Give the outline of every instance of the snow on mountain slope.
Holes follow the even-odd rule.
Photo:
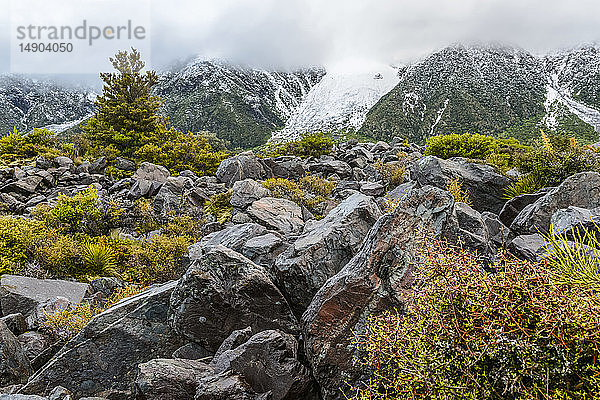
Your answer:
[[[359,129],[363,122],[368,111],[379,99],[393,88],[399,82],[398,70],[390,66],[382,66],[378,68],[372,68],[368,71],[347,73],[339,72],[328,72],[317,85],[312,88],[299,106],[287,121],[284,129],[273,134],[273,140],[283,140],[298,137],[301,133],[313,131],[329,131],[339,129]]]

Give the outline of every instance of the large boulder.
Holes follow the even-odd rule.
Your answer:
[[[204,203],[204,199],[193,196],[194,183],[192,179],[188,177],[179,176],[177,177],[169,177],[161,187],[153,201],[154,210],[157,215],[166,216],[172,213],[180,213],[200,208]]]
[[[0,387],[15,384],[21,384],[26,382],[32,372],[30,361],[24,353],[17,338],[9,329],[5,323],[0,321]]]
[[[291,333],[298,333],[298,325],[284,297],[271,280],[265,270],[237,252],[223,246],[219,245],[204,250],[202,255],[192,260],[188,270],[179,282],[171,298],[170,313],[172,324],[178,332],[214,353],[231,332],[250,326],[255,332],[271,329],[279,329]]]
[[[519,213],[527,206],[533,203],[553,189],[554,188],[544,188],[539,190],[534,193],[522,194],[514,197],[506,202],[498,216],[499,220],[506,226],[510,226]]]
[[[302,318],[303,331],[306,353],[324,399],[343,399],[342,390],[347,391],[360,380],[366,378],[367,371],[363,371],[354,363],[360,355],[354,341],[355,337],[364,333],[366,324],[371,316],[383,311],[403,307],[403,291],[410,286],[420,232],[434,236],[441,236],[447,229],[452,216],[454,201],[450,193],[434,187],[429,186],[413,191],[404,201],[400,202],[393,212],[382,216],[368,233],[358,252],[338,273],[328,280],[316,294]]]
[[[155,358],[168,357],[183,343],[167,324],[167,316],[169,300],[177,282],[171,282],[166,284],[152,287],[142,293],[123,300],[116,305],[92,319],[84,329],[71,340],[41,369],[33,376],[20,392],[26,394],[47,394],[50,389],[58,385],[69,388],[76,398],[87,396],[114,396],[120,398],[130,396],[129,390],[136,377],[137,365]]]
[[[310,229],[304,233],[285,251],[276,259],[274,271],[278,285],[283,291],[295,312],[299,315],[306,309],[316,291],[324,284],[326,280],[337,273],[356,253],[366,234],[381,215],[381,211],[371,197],[360,193],[356,193],[345,200],[336,207],[322,220],[312,225]]]
[[[155,359],[139,365],[136,379],[134,383],[136,398],[157,400],[192,399],[195,395],[197,387],[197,382],[202,378],[213,374],[213,369],[204,363],[196,360],[172,359]]]
[[[600,206],[600,173],[594,172],[583,172],[574,175],[568,178],[562,183],[558,187],[554,188],[533,203],[527,206],[519,213],[510,226],[512,232],[522,235],[540,233],[546,233],[550,230],[551,219],[554,213],[560,209],[565,209],[570,206],[574,206],[587,209],[592,209]]]
[[[73,303],[79,303],[91,292],[89,284],[60,280],[43,280],[20,276],[4,274],[0,279],[0,305],[2,314],[6,315],[16,313],[20,313],[27,316],[36,310],[37,307],[41,304],[60,297],[64,298]]]
[[[133,179],[138,180],[144,180],[162,183],[166,182],[170,175],[168,169],[162,166],[153,164],[148,162],[142,162],[137,170],[133,175]]]
[[[583,208],[572,206],[567,207],[569,208],[557,210],[551,217],[551,225],[556,233],[563,235],[572,240],[580,234],[583,235],[585,230],[599,237],[600,208],[590,209]]]
[[[298,360],[298,343],[291,335],[275,330],[271,330],[258,333],[250,338],[247,342],[233,349],[222,353],[211,362],[211,366],[215,369],[215,373],[221,373],[227,371],[232,371],[245,379],[256,393],[270,393],[272,400],[306,400],[318,398],[316,388],[308,370]]]
[[[303,162],[299,157],[291,156],[282,156],[278,157],[268,158],[262,160],[263,164],[268,176],[287,179],[298,179],[304,176],[306,172]]]
[[[253,202],[251,206],[247,209],[247,213],[260,224],[283,233],[287,235],[292,234],[297,234],[301,232],[304,225],[302,208],[290,200],[279,198],[266,197]]]
[[[445,160],[432,156],[425,156],[413,164],[411,171],[411,179],[417,181],[420,186],[432,185],[445,190],[452,179],[458,179],[468,193],[475,209],[480,212],[489,211],[496,213],[500,212],[505,202],[504,197],[504,191],[510,182],[508,178],[496,172],[494,168],[488,165],[470,162],[462,158],[454,158]]]
[[[199,380],[196,393],[194,400],[270,400],[270,396],[268,393],[264,394],[258,394],[254,392],[248,383],[240,376],[230,371],[219,374],[208,376]]]
[[[255,201],[270,195],[270,191],[253,179],[247,179],[235,182],[233,185],[233,191],[230,203],[233,207],[240,209],[245,209]]]
[[[266,173],[264,167],[258,158],[250,151],[223,160],[216,171],[216,176],[220,182],[224,183],[229,187],[233,186],[234,183],[238,181],[250,178],[256,180],[262,180],[266,178]]]

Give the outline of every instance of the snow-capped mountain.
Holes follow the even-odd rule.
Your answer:
[[[387,65],[383,65],[376,68],[370,68],[366,71],[360,72],[328,72],[310,91],[299,106],[287,121],[284,129],[273,134],[273,139],[277,140],[293,138],[304,132],[317,131],[331,131],[341,129],[350,129],[357,130],[362,126],[367,113],[378,100],[398,84],[399,78],[398,69]]]
[[[283,128],[285,123],[314,85],[318,83],[324,74],[324,70],[317,68],[304,69],[293,72],[275,72],[243,67],[233,66],[221,61],[208,61],[197,58],[178,71],[163,73],[154,93],[165,99],[163,110],[175,127],[182,130],[198,131],[205,130],[212,131],[235,147],[250,147],[262,144],[268,139],[273,131]]]
[[[91,90],[68,88],[52,82],[32,79],[17,75],[1,75],[0,80],[0,136],[8,133],[16,127],[19,131],[25,131],[30,129],[49,126],[57,132],[68,127],[92,113],[95,95]]]

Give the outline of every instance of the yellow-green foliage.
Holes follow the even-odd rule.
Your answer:
[[[160,222],[155,214],[152,201],[148,199],[142,198],[136,201],[134,207],[134,217],[136,220],[136,230],[138,234],[144,234],[160,228]]]
[[[90,242],[83,244],[83,262],[86,273],[98,276],[118,276],[117,267],[117,260],[115,251],[109,246],[101,242]]]
[[[93,317],[107,310],[122,300],[140,293],[143,291],[143,286],[130,285],[122,288],[117,288],[113,294],[100,306],[93,306],[88,303],[84,303],[71,307],[63,308],[52,313],[45,313],[46,319],[44,326],[49,332],[57,338],[64,340],[68,340],[73,337],[86,326]]]
[[[322,215],[321,207],[328,201],[332,201],[329,197],[338,184],[335,182],[311,175],[306,175],[297,182],[283,178],[271,178],[266,180],[262,183],[264,187],[270,190],[273,197],[285,198],[292,201],[301,206],[304,206],[314,214],[316,218],[320,218]]]
[[[0,216],[0,274],[5,273],[10,273],[16,265],[24,263],[31,257],[30,248],[30,243],[38,241],[42,239],[46,236],[47,230],[44,224],[40,221],[21,219],[17,219],[10,216]]]
[[[270,190],[273,197],[284,198],[291,200],[301,205],[306,194],[304,190],[300,186],[298,183],[284,178],[270,178],[262,182],[262,185],[266,188]]]
[[[304,158],[309,157],[318,157],[326,154],[330,154],[334,145],[334,141],[330,136],[320,132],[314,133],[305,133],[297,140],[279,143],[272,143],[268,144],[257,153],[263,157],[292,156],[296,156]]]
[[[230,220],[232,216],[232,207],[230,203],[231,198],[233,194],[232,190],[211,196],[206,202],[204,208],[204,213],[210,214],[214,216],[218,222],[222,224]]]
[[[538,176],[533,174],[529,174],[518,179],[512,183],[505,189],[505,193],[504,198],[508,200],[513,198],[519,195],[524,194],[533,193],[545,186]]]
[[[51,158],[61,155],[61,151],[56,148],[56,143],[54,134],[46,129],[35,129],[28,134],[19,133],[15,128],[13,132],[1,138],[0,139],[0,161],[3,163],[11,163],[17,161],[27,161],[32,160],[41,155]]]
[[[366,333],[358,337],[357,344],[364,354],[360,366],[371,378],[358,389],[355,399],[438,399],[497,400],[538,399],[551,400],[600,398],[600,298],[597,293],[577,282],[556,283],[553,269],[546,263],[536,264],[501,255],[495,265],[485,267],[477,257],[442,243],[425,243],[418,251],[419,257],[410,294],[406,293],[406,313],[389,312],[374,317],[367,325]]]
[[[462,182],[457,178],[453,178],[448,182],[447,186],[447,190],[451,193],[454,198],[456,202],[461,202],[466,204],[470,206],[472,205],[468,192],[462,187]]]
[[[406,171],[406,167],[402,162],[388,163],[384,164],[381,160],[377,160],[374,164],[374,167],[377,171],[383,180],[389,185],[394,186],[398,186],[404,182],[404,175]]]
[[[202,134],[184,133],[174,131],[162,144],[150,143],[146,144],[136,151],[135,155],[138,160],[147,161],[167,167],[173,173],[178,173],[184,170],[190,170],[200,176],[207,175],[211,175],[215,173],[220,163],[229,156],[228,152],[220,150],[214,150],[211,146],[208,139]]]
[[[319,195],[325,197],[329,197],[337,186],[337,182],[321,178],[313,175],[308,174],[299,179],[299,186],[303,189],[316,195]]]

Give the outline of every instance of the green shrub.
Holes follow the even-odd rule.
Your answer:
[[[66,155],[58,149],[55,136],[52,132],[45,129],[35,129],[31,132],[27,134],[20,133],[15,128],[13,132],[1,138],[0,139],[0,160],[4,163],[11,163],[17,161],[33,160],[41,155],[51,159],[60,155]]]
[[[64,231],[73,232],[86,232],[88,233],[97,231],[99,225],[101,220],[101,214],[97,191],[91,185],[88,188],[78,193],[72,197],[67,196],[61,193],[58,197],[56,204],[53,206],[43,204],[37,207],[34,212],[34,216],[38,219],[43,220],[48,226],[58,228]]]
[[[499,139],[489,136],[477,134],[464,133],[464,134],[437,135],[430,138],[427,142],[424,155],[432,155],[444,159],[455,157],[463,157],[472,159],[487,160],[504,169],[512,165],[515,157],[519,154],[525,153],[530,149],[520,144],[517,139]]]
[[[453,195],[455,201],[464,203],[470,206],[472,205],[468,192],[463,188],[462,183],[458,178],[450,180],[445,188]]]
[[[439,243],[425,243],[420,250],[412,290],[407,296],[407,309],[400,312],[389,312],[375,317],[368,323],[366,334],[358,339],[358,346],[365,353],[360,362],[365,373],[370,373],[370,380],[358,388],[357,399],[557,399],[591,399],[600,397],[600,296],[575,282],[559,283],[548,263],[534,264],[503,255],[493,267],[494,273],[487,272],[478,258],[461,250]]]
[[[48,232],[43,222],[33,220],[19,219],[9,216],[0,216],[0,274],[7,273],[11,273],[14,267],[20,264],[27,262],[31,257],[31,243],[34,243],[46,237]]]
[[[271,178],[262,182],[263,186],[271,191],[272,197],[284,198],[292,201],[299,205],[307,208],[318,219],[322,217],[325,210],[324,209],[328,201],[333,202],[330,196],[338,183],[311,175],[304,175],[298,182],[283,178]]]
[[[204,212],[214,216],[218,222],[222,224],[230,220],[231,220],[232,214],[233,209],[230,203],[233,194],[233,190],[229,190],[229,191],[211,196],[209,200],[206,201],[204,208]]]
[[[533,174],[529,174],[518,179],[512,183],[505,189],[505,193],[504,198],[508,200],[513,198],[519,195],[533,193],[540,189],[544,187],[544,183],[542,181],[538,176]]]
[[[305,133],[297,140],[279,143],[274,143],[268,144],[262,149],[257,154],[264,157],[291,156],[296,156],[304,158],[309,157],[318,157],[322,155],[330,154],[334,145],[334,141],[330,136],[320,132],[314,133]]]
[[[404,175],[406,171],[406,166],[402,162],[388,163],[384,164],[380,159],[374,163],[374,167],[377,171],[385,183],[393,187],[400,185],[404,182]]]
[[[109,246],[101,242],[93,243],[95,242],[89,242],[84,244],[82,253],[83,253],[84,274],[100,276],[118,276],[117,269],[117,263],[115,251]]]

